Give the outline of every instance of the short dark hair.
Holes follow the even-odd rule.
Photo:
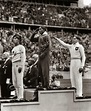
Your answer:
[[[46,31],[46,27],[45,26],[41,26],[38,28],[42,28],[45,32]]]
[[[19,34],[14,34],[12,39],[16,38],[20,41],[18,42],[21,42],[21,35]]]
[[[82,39],[77,35],[75,33],[74,37],[80,41]]]

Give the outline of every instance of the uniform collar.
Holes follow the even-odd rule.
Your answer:
[[[79,42],[78,42],[72,45],[76,46],[79,45]]]
[[[44,35],[47,35],[48,33],[46,31],[42,34]]]

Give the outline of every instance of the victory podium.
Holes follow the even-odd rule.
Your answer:
[[[91,81],[90,77],[89,79],[85,77],[84,79],[83,77],[83,94],[84,94],[82,98],[76,98],[75,91],[77,91],[73,88],[71,88],[70,79],[65,77],[65,73],[64,76],[64,78],[60,80],[60,85],[61,85],[59,89],[54,89],[42,90],[38,90],[38,100],[34,100],[33,102],[34,96],[35,98],[35,93],[36,89],[34,89],[28,88],[30,89],[25,89],[24,93],[24,97],[26,101],[21,101],[10,102],[10,99],[0,99],[0,107],[1,111],[91,111]]]
[[[68,90],[64,89],[66,90],[42,90],[38,91],[38,101],[34,101],[20,102],[9,102],[9,99],[8,102],[2,102],[1,100],[1,111],[50,111],[48,110],[53,111],[84,111],[88,110],[86,111],[91,111],[91,98],[84,98],[76,99],[75,93],[75,89],[66,89]],[[30,90],[30,94],[29,96],[28,94],[26,98],[29,99],[27,98],[32,96],[33,97],[32,95],[33,91],[31,92]],[[29,95],[29,89],[28,90],[28,91],[26,93],[28,92],[28,93]]]

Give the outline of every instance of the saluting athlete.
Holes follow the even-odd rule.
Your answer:
[[[43,27],[40,27],[37,29],[35,31],[32,35],[30,40],[33,42],[38,42],[39,48],[39,58],[38,67],[39,73],[43,88],[48,88],[49,86],[49,70],[50,56],[50,52],[51,42],[50,37],[47,31],[46,32],[46,28],[42,26]]]
[[[80,38],[76,35],[75,34],[72,40],[73,43],[72,44],[68,44],[64,42],[58,38],[56,37],[52,37],[55,39],[65,47],[69,49],[71,57],[70,70],[70,75],[71,83],[72,87],[75,87],[77,91],[76,92],[76,96],[78,97],[82,97],[82,93],[83,95],[82,90],[82,73],[85,63],[85,59],[86,59],[85,55],[84,48],[79,42]]]
[[[22,44],[21,46],[21,35],[17,34],[15,34],[12,39],[13,43],[14,41],[15,46],[12,50],[12,78],[13,84],[16,90],[16,93],[17,99],[23,99],[23,76],[25,68],[26,54],[25,48]]]

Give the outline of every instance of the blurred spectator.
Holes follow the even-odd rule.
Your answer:
[[[1,40],[2,37],[0,35],[0,61],[2,58],[3,50],[2,39]]]
[[[11,92],[8,88],[8,85],[12,83],[12,62],[9,57],[10,57],[10,53],[8,52],[4,52],[2,57],[3,61],[2,70],[1,68],[2,72],[1,70],[2,74],[1,79],[1,96],[4,98],[9,98],[11,94]]]
[[[38,84],[38,56],[39,55],[35,54],[31,57],[33,58],[29,58],[28,63],[28,70],[25,75],[23,79],[25,87],[36,87]]]
[[[88,26],[88,17],[87,10],[90,10],[87,8],[73,8],[56,5],[46,4],[31,3],[27,2],[10,1],[0,1],[0,7],[1,5],[0,12],[0,19],[1,21],[18,22],[23,23],[36,24],[49,25],[58,26],[56,25],[60,26],[75,27],[80,27],[84,28],[83,27],[87,28]]]

